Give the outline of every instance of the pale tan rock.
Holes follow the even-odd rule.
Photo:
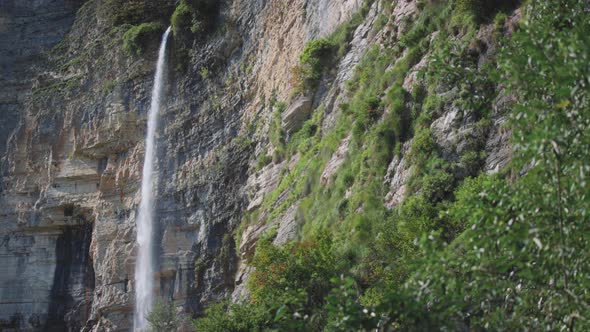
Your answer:
[[[336,151],[333,154],[330,159],[327,163],[324,169],[320,178],[320,184],[324,185],[328,184],[330,180],[333,176],[337,172],[339,168],[346,159],[348,151],[351,135],[349,135],[344,139],[343,139]]]
[[[301,128],[303,124],[310,116],[312,112],[312,107],[313,99],[309,96],[300,96],[294,100],[284,112],[282,115],[282,125],[287,133],[291,133],[295,132]]]
[[[385,206],[389,209],[393,209],[401,203],[405,197],[407,188],[406,184],[411,174],[411,168],[408,164],[407,158],[403,156],[407,154],[411,146],[411,141],[404,143],[402,149],[402,157],[394,156],[388,167],[388,169],[383,182],[389,187],[389,190],[385,197]]]

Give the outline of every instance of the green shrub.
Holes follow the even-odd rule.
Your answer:
[[[378,324],[379,319],[374,313],[370,312],[360,304],[360,290],[354,278],[341,276],[340,278],[332,278],[331,281],[334,286],[330,292],[326,297],[327,324],[326,331],[369,331]],[[361,329],[358,327],[364,327]]]
[[[202,32],[208,28],[214,20],[217,7],[219,6],[218,1],[210,0],[181,0],[173,12],[171,20],[172,30],[176,39],[186,39],[192,35]]]
[[[456,9],[460,12],[471,14],[478,22],[491,19],[496,12],[509,9],[513,7],[521,1],[515,0],[455,0],[456,5]]]
[[[209,77],[209,71],[207,67],[203,66],[202,65],[200,72],[200,74],[201,78],[205,80],[206,79]]]
[[[434,202],[439,202],[445,199],[451,193],[454,188],[454,176],[441,169],[434,169],[436,170],[431,170],[422,178],[421,185],[421,189],[422,193],[429,201]]]
[[[261,154],[257,161],[256,168],[258,170],[260,170],[272,162],[273,159],[272,156],[265,154]]]
[[[410,227],[416,227],[420,228],[420,231],[414,231],[408,232],[409,235],[414,237],[422,235],[432,229],[431,227],[434,223],[434,218],[438,212],[434,205],[423,195],[413,195],[405,200],[398,210],[398,217],[400,221],[400,226],[402,229],[405,222],[407,228],[410,223],[414,225]]]
[[[505,23],[507,19],[507,17],[506,13],[502,12],[500,12],[496,14],[494,18],[494,26],[496,30],[501,32]]]
[[[349,172],[348,172],[344,174],[342,178],[342,182],[346,189],[350,187],[354,184],[355,180],[355,179],[354,175]]]
[[[462,155],[460,161],[460,165],[463,169],[467,176],[475,176],[481,169],[484,163],[485,159],[482,154],[475,151],[469,151]]]
[[[156,22],[149,23],[143,23],[137,26],[133,26],[127,30],[123,36],[123,47],[128,53],[137,55],[141,55],[145,50],[149,43],[152,41],[158,40],[160,36],[164,29],[160,23]]]
[[[310,303],[320,303],[325,291],[329,290],[330,283],[324,276],[334,275],[334,261],[331,249],[331,240],[326,233],[316,238],[303,243],[290,243],[282,247],[276,246],[269,241],[259,241],[255,256],[252,261],[252,265],[256,268],[249,281],[249,287],[252,293],[252,297],[255,301],[272,296],[277,292],[281,292],[287,289],[296,289],[305,288],[310,297]]]
[[[190,29],[194,16],[194,11],[192,7],[184,0],[182,0],[176,8],[172,15],[171,22],[172,30],[175,36],[181,36],[185,32]]]
[[[265,306],[259,305],[231,305],[226,302],[222,302],[216,304],[210,305],[205,312],[203,317],[193,321],[193,325],[196,331],[205,332],[231,332],[254,331],[260,331],[274,318]]]
[[[381,110],[381,99],[377,96],[372,96],[367,99],[365,108],[368,115],[368,117],[371,121],[375,121],[378,120],[382,113]]]
[[[317,39],[307,43],[299,59],[299,64],[292,69],[293,80],[296,91],[303,92],[315,88],[324,72],[325,68],[329,66],[333,59],[335,49],[334,44],[327,39]]]
[[[300,57],[300,63],[312,66],[317,70],[317,66],[321,65],[326,59],[326,58],[332,54],[333,48],[334,45],[326,39],[317,39],[307,43]]]
[[[282,147],[279,147],[274,150],[272,158],[273,163],[277,164],[283,161],[285,157],[285,152]]]
[[[109,14],[110,19],[112,24],[116,26],[127,24],[137,25],[143,21],[145,15],[146,7],[144,1],[138,0],[106,0],[104,5],[106,10]]]
[[[436,144],[432,136],[430,128],[422,128],[416,132],[408,156],[413,165],[424,165],[430,156],[436,149]]]
[[[148,314],[147,319],[150,326],[150,331],[165,332],[172,332],[177,331],[181,324],[181,320],[178,316],[174,307],[173,303],[167,303],[161,300],[157,300],[154,305],[152,311]]]
[[[255,268],[248,282],[253,299],[244,305],[230,305],[222,303],[211,306],[206,312],[204,317],[195,321],[194,326],[199,331],[245,331],[280,330],[297,331],[318,330],[324,319],[318,312],[323,311],[324,299],[334,286],[329,280],[336,275],[336,261],[332,252],[332,241],[325,233],[320,234],[309,241],[301,243],[289,243],[283,247],[272,245],[272,239],[276,233],[272,231],[268,234],[264,234],[258,242],[256,252],[251,262]]]
[[[303,138],[308,138],[313,137],[316,133],[318,129],[318,125],[314,123],[312,122],[314,121],[306,121],[302,127],[299,132],[300,132]]]

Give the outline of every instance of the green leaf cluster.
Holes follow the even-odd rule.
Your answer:
[[[142,23],[139,25],[130,27],[123,36],[123,47],[129,54],[139,55],[143,54],[150,42],[153,41],[158,40],[158,38],[164,30],[163,26],[157,22],[152,22],[148,23]]]

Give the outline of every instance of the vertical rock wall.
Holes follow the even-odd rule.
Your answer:
[[[126,330],[131,328],[135,227],[144,133],[154,60],[151,47],[141,58],[128,55],[122,49],[122,34],[109,27],[104,0],[88,0],[81,9],[79,1],[37,1],[24,3],[4,0],[0,19],[0,61],[3,71],[0,83],[0,126],[2,165],[0,208],[0,270],[0,326],[4,329],[43,330]],[[179,46],[172,43],[165,107],[158,142],[158,201],[156,209],[159,231],[158,292],[189,312],[200,312],[206,304],[227,296],[234,286],[234,277],[238,264],[233,234],[248,203],[244,189],[255,154],[255,146],[242,143],[249,135],[247,124],[268,119],[270,110],[263,107],[261,99],[276,93],[286,99],[290,89],[290,71],[306,41],[327,34],[349,18],[360,5],[360,0],[342,2],[325,0],[284,2],[248,1],[223,2],[212,35],[197,38],[189,50],[191,59],[186,72],[177,70],[176,52]],[[174,3],[163,0],[149,5],[163,11],[152,15],[166,23]],[[208,78],[198,74],[207,67]]]

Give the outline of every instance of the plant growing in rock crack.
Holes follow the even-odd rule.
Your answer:
[[[315,88],[325,69],[331,62],[334,51],[334,44],[326,39],[318,39],[307,43],[299,59],[299,64],[292,69],[293,85],[298,93],[305,93],[307,90]]]

